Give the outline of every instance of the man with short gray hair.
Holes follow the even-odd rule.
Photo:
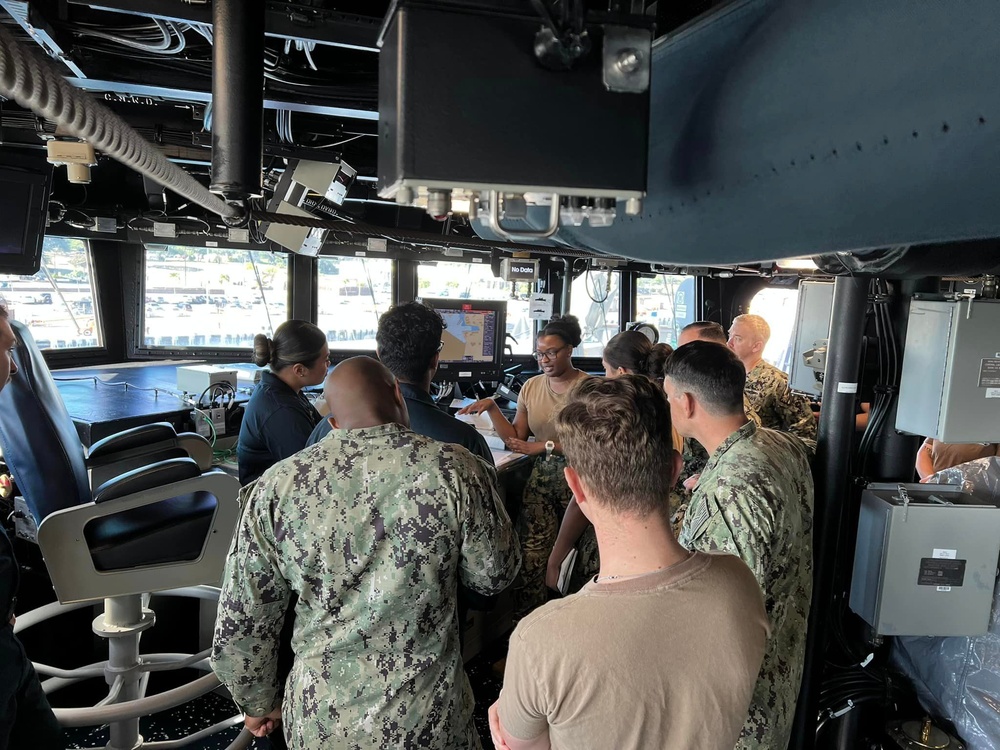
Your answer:
[[[806,633],[812,588],[812,537],[813,485],[804,444],[790,434],[762,428],[747,420],[742,406],[746,372],[736,354],[718,343],[695,341],[676,350],[667,362],[664,385],[674,426],[682,435],[698,440],[710,456],[691,498],[678,540],[689,549],[727,552],[739,555],[752,569],[764,593],[772,630],[746,724],[737,747],[741,750],[783,750],[788,746],[803,669]]]
[[[810,451],[814,451],[817,434],[816,419],[806,398],[790,391],[788,375],[762,359],[763,351],[770,337],[770,327],[766,320],[759,315],[746,314],[735,317],[731,325],[727,345],[734,351],[747,372],[745,392],[754,411],[759,417],[764,427],[794,434],[805,442]]]

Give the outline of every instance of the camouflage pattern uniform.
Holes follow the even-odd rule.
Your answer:
[[[708,454],[702,445],[692,438],[688,437],[683,439],[682,462],[682,468],[675,487],[669,498],[671,523],[675,536],[679,535],[691,497],[691,492],[684,487],[683,483],[689,478],[702,472],[709,459]],[[744,409],[748,419],[759,427],[762,426],[760,418],[753,409],[746,394],[744,394]]]
[[[567,593],[576,593],[599,574],[600,566],[600,559],[595,530],[593,524],[588,524],[576,545],[578,553],[577,563],[570,580],[570,585]]]
[[[562,455],[554,454],[546,459],[544,455],[537,457],[524,490],[521,510],[517,522],[518,535],[521,540],[523,559],[521,570],[513,590],[513,618],[518,620],[548,600],[548,590],[545,584],[545,577],[548,559],[556,540],[563,515],[572,496],[564,475],[567,459]],[[584,562],[581,555],[578,559],[577,570],[581,569]]]
[[[765,604],[772,630],[744,729],[737,747],[743,750],[783,750],[788,746],[802,674],[806,634],[812,587],[812,539],[813,485],[806,451],[801,441],[788,434],[757,427],[749,422],[731,435],[712,455],[692,496],[679,539],[682,546],[699,551],[722,551],[740,556],[753,571],[765,595]]]
[[[517,540],[495,487],[496,475],[488,465],[460,446],[436,442],[393,423],[366,429],[339,431],[266,471],[245,505],[224,573],[212,659],[213,668],[244,713],[260,717],[282,704],[284,733],[290,748],[481,748],[473,722],[473,694],[463,668],[459,647],[456,593],[459,581],[484,595],[499,592],[515,578],[520,561]],[[295,660],[283,687],[276,678],[277,641],[291,596],[297,595],[292,643]]]
[[[749,399],[751,406],[760,418],[763,427],[793,434],[800,438],[811,452],[815,451],[817,432],[817,422],[806,398],[791,391],[787,374],[762,359],[747,375],[745,394]]]

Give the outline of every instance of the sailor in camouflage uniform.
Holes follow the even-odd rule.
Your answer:
[[[337,425],[329,437],[267,470],[246,502],[227,563],[216,626],[212,667],[247,716],[247,726],[260,737],[274,727],[280,714],[286,740],[291,748],[481,748],[472,717],[474,699],[460,656],[456,603],[457,581],[483,594],[495,594],[514,581],[520,562],[518,542],[496,489],[493,469],[461,446],[437,442],[409,430],[404,400],[391,374],[375,360],[359,357],[341,363],[328,378],[326,392]],[[276,673],[277,642],[289,601],[297,595],[292,643],[295,658],[285,685],[279,685]]]
[[[761,428],[747,419],[740,404],[746,371],[733,353],[714,343],[699,342],[678,349],[669,362],[664,387],[670,401],[673,423],[683,435],[697,438],[711,454],[690,501],[678,541],[688,549],[726,552],[740,556],[754,573],[763,591],[772,631],[738,748],[749,750],[785,750],[789,741],[802,675],[808,617],[812,590],[812,537],[813,485],[804,444],[789,434]]]
[[[743,364],[747,373],[745,392],[753,409],[760,418],[762,425],[767,428],[791,433],[803,440],[810,452],[815,451],[818,424],[806,398],[790,391],[788,375],[761,358],[763,350],[770,336],[770,327],[762,317],[755,315],[740,315],[735,318],[730,328],[729,346],[737,355]]]

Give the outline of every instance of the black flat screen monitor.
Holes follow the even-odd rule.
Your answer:
[[[497,380],[501,372],[506,331],[506,301],[497,301],[439,298],[422,298],[422,302],[441,314],[446,326],[443,333],[439,367],[435,380],[442,382],[474,382],[480,380]]]
[[[3,219],[0,223],[0,274],[32,275],[39,270],[43,243],[50,184],[51,168],[47,163],[42,151],[39,158],[33,154],[21,155],[16,152],[0,152],[0,215]]]

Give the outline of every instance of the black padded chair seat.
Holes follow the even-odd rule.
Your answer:
[[[196,560],[201,553],[210,530],[217,503],[216,497],[208,492],[200,491],[173,498],[151,505],[92,520],[86,525],[84,533],[96,569],[101,572],[153,565]]]

